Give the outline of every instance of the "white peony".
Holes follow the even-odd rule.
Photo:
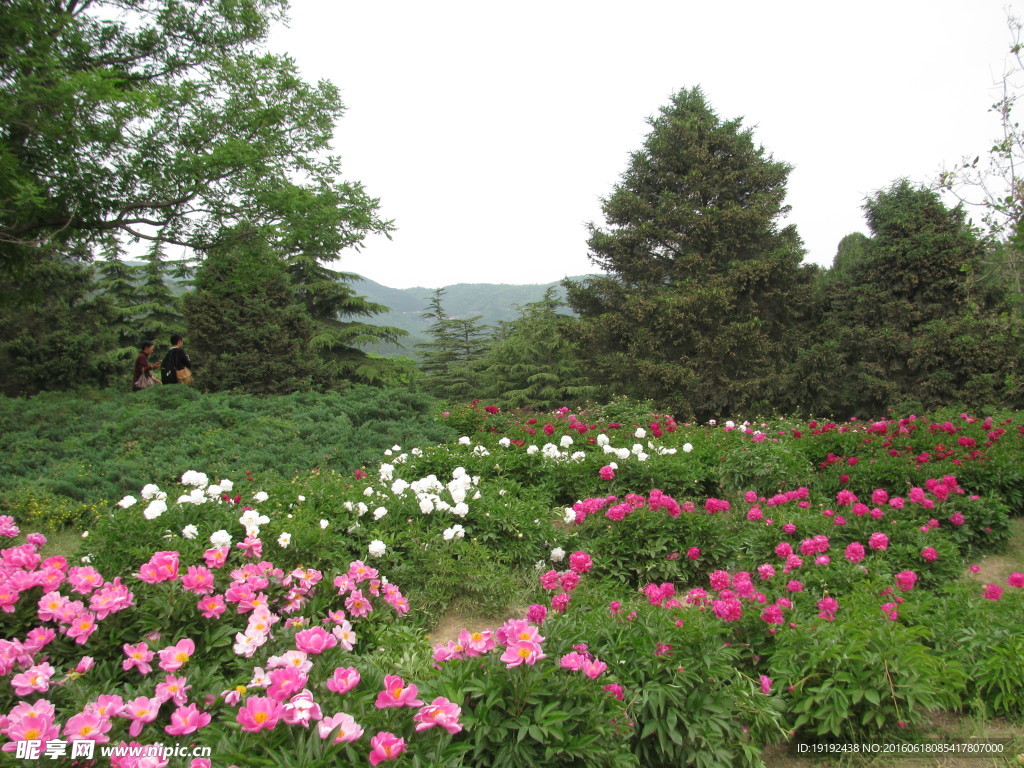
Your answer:
[[[645,438],[647,433],[645,429],[638,427],[635,432],[634,435],[636,438],[641,439]]]
[[[130,495],[128,495],[121,499],[116,505],[122,508],[126,509],[132,506],[137,503],[137,499]]]
[[[368,553],[372,556],[379,557],[385,554],[386,550],[386,546],[383,541],[378,539],[370,542],[368,549]]]
[[[550,557],[551,562],[560,562],[564,559],[566,552],[560,547],[555,547],[551,552]]]
[[[225,530],[221,529],[213,533],[210,537],[210,541],[215,547],[230,546],[232,539],[231,535]]]
[[[263,491],[258,491],[253,497],[254,501],[260,503],[266,501],[269,497],[267,493]]]
[[[374,510],[373,514],[374,520],[379,520],[389,513],[385,507],[381,506]]]
[[[184,539],[192,540],[196,538],[198,534],[198,528],[194,524],[190,524],[185,526],[182,530],[181,534]]]
[[[150,500],[156,497],[157,494],[160,493],[158,486],[154,484],[146,484],[141,491],[141,495],[143,499]]]
[[[153,520],[157,518],[167,510],[167,505],[165,501],[154,498],[143,512],[144,517],[148,520]]]
[[[319,522],[321,529],[326,529],[329,525],[329,521],[326,519],[321,519]]]
[[[291,534],[287,532],[282,532],[279,536],[277,540],[278,545],[283,548],[287,548],[291,541]]]

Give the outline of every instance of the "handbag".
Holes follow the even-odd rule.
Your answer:
[[[147,373],[144,373],[135,381],[133,385],[135,389],[140,390],[159,384],[159,382]]]
[[[191,370],[187,367],[176,371],[177,380],[179,384],[191,384],[193,380]]]

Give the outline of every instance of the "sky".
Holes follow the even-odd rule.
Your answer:
[[[712,108],[723,121],[740,117],[769,155],[794,167],[788,182],[789,223],[795,223],[807,250],[805,261],[830,266],[841,237],[866,228],[861,207],[866,197],[903,177],[925,185],[966,156],[984,155],[1000,132],[998,117],[991,112],[1011,41],[1005,0],[865,0],[844,4],[802,0],[698,2],[687,0],[466,2],[395,0],[291,0],[290,26],[275,28],[267,49],[293,56],[306,80],[328,79],[339,87],[347,111],[336,127],[335,149],[342,158],[345,178],[362,182],[397,228],[392,238],[368,237],[360,251],[345,251],[335,266],[396,288],[482,282],[545,283],[597,271],[587,257],[587,222],[603,225],[600,200],[610,194],[650,129],[647,121],[677,90],[700,86]]]

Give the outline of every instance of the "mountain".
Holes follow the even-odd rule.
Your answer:
[[[545,284],[518,285],[482,283],[462,283],[446,286],[443,301],[446,312],[453,318],[463,319],[481,315],[481,324],[497,326],[499,322],[514,320],[518,314],[517,307],[540,300],[549,287],[555,287],[559,297],[564,299],[565,293],[559,281]],[[386,356],[401,356],[418,357],[414,344],[429,342],[427,331],[431,323],[421,317],[428,305],[434,289],[418,287],[403,289],[391,288],[364,278],[352,285],[355,291],[369,300],[389,307],[390,311],[367,320],[374,324],[395,326],[409,331],[410,335],[404,339],[402,348],[392,345],[378,345],[367,347],[367,351]],[[571,277],[573,281],[582,277]]]

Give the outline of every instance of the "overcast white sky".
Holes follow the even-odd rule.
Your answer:
[[[392,239],[370,238],[361,251],[344,253],[339,266],[393,287],[432,287],[461,282],[543,283],[594,271],[587,257],[586,222],[603,223],[599,199],[609,194],[650,128],[645,121],[678,89],[700,85],[719,118],[741,117],[771,156],[795,166],[788,185],[791,216],[806,244],[807,260],[830,266],[839,240],[851,231],[866,231],[861,209],[865,197],[902,176],[925,183],[966,155],[985,154],[1000,130],[991,106],[1010,42],[1004,0],[861,0],[855,3],[679,0],[475,2],[394,0],[291,0],[291,24],[272,35],[270,50],[295,56],[307,80],[329,79],[340,87],[347,110],[335,135],[347,178],[361,181],[398,228]]]

